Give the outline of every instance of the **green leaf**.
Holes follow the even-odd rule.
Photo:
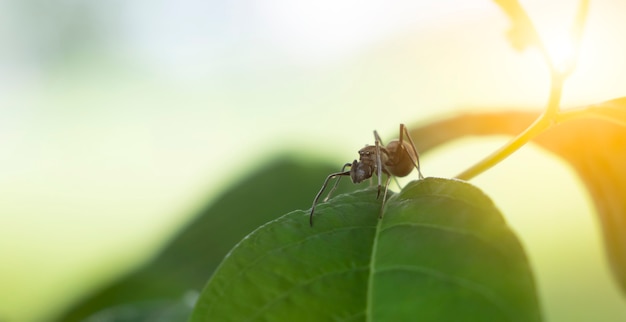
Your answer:
[[[492,201],[476,188],[462,181],[431,178],[411,183],[386,203],[383,220],[378,219],[380,201],[376,199],[376,189],[369,189],[339,196],[318,206],[313,227],[308,226],[308,211],[294,211],[261,227],[246,237],[229,253],[202,292],[192,316],[192,321],[249,321],[253,320],[288,321],[540,321],[540,314],[533,277],[523,250]]]

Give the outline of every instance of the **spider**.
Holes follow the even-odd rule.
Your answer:
[[[383,173],[387,175],[387,179],[385,183],[382,203],[379,218],[382,218],[384,205],[386,200],[389,182],[392,176],[401,177],[406,176],[412,172],[413,168],[417,168],[419,179],[424,178],[420,170],[419,157],[417,150],[405,125],[400,123],[399,140],[393,140],[386,146],[384,146],[381,139],[376,130],[374,130],[375,143],[373,146],[367,145],[358,151],[359,155],[359,161],[355,160],[351,163],[344,164],[341,171],[328,175],[312,204],[310,216],[310,225],[313,226],[313,216],[319,199],[331,179],[338,177],[336,182],[323,201],[327,201],[343,176],[350,176],[353,183],[359,183],[370,178],[376,173],[378,180],[378,186],[377,199],[380,197]],[[408,142],[404,140],[405,136],[408,140]]]

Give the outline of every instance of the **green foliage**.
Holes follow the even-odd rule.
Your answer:
[[[462,181],[430,178],[413,182],[387,201],[384,219],[378,219],[380,204],[373,189],[341,195],[317,207],[314,227],[309,226],[307,210],[298,210],[274,220],[277,215],[296,209],[307,209],[322,178],[338,169],[319,165],[311,166],[281,161],[264,168],[223,195],[222,199],[205,211],[168,245],[151,264],[107,287],[75,307],[63,320],[75,321],[91,315],[95,319],[104,316],[149,320],[174,306],[177,319],[190,313],[179,301],[188,290],[200,289],[209,276],[213,275],[202,292],[191,317],[192,321],[236,321],[247,320],[298,321],[357,320],[380,321],[541,321],[541,315],[532,274],[522,247],[492,202],[481,191]],[[550,94],[542,114],[522,112],[485,113],[457,116],[415,128],[411,133],[421,153],[464,135],[510,134],[516,137],[501,148],[459,174],[456,178],[468,180],[491,168],[529,142],[535,142],[569,162],[587,185],[596,205],[613,271],[622,289],[626,289],[626,207],[623,196],[626,185],[626,140],[626,102],[623,98],[570,110],[561,110],[561,99],[565,82],[575,68],[589,4],[588,0],[581,0],[569,34],[575,49],[564,66],[557,66],[548,53],[529,16],[517,0],[495,0],[513,22],[509,37],[515,49],[538,48],[549,68],[551,84]],[[167,299],[164,306],[139,305]],[[239,244],[222,260],[228,250],[240,240]],[[92,314],[110,306],[114,308]]]
[[[259,228],[240,242],[220,266],[202,293],[191,321],[241,321],[261,319],[275,321],[329,321],[333,320],[404,321],[414,320],[425,321],[539,321],[540,314],[533,278],[525,255],[519,243],[489,198],[468,183],[454,180],[428,178],[410,184],[385,204],[384,219],[378,220],[380,201],[376,200],[376,189],[370,189],[337,197],[319,206],[314,227],[308,227],[308,211],[294,211]]]
[[[314,195],[325,176],[330,172],[337,171],[336,167],[326,164],[296,161],[291,157],[283,155],[263,165],[234,185],[198,214],[150,263],[95,292],[63,314],[62,321],[80,321],[98,312],[111,307],[118,307],[118,310],[108,310],[109,316],[118,313],[123,314],[133,306],[144,307],[149,302],[166,300],[177,303],[191,290],[200,291],[213,271],[231,248],[241,239],[256,228],[282,214],[297,208],[308,208]],[[351,185],[345,185],[342,191],[355,188]]]

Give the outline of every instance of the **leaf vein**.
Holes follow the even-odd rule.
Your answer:
[[[388,266],[389,267],[380,268],[371,274],[376,274],[397,271],[406,271],[426,275],[454,284],[458,285],[475,293],[480,295],[487,300],[504,313],[512,320],[515,320],[516,313],[503,301],[499,297],[496,292],[486,286],[471,280],[433,269],[421,266],[398,265]]]
[[[353,267],[346,269],[328,272],[314,277],[296,284],[292,287],[276,297],[272,300],[259,309],[248,321],[253,321],[259,318],[263,312],[267,311],[270,307],[279,302],[285,299],[289,294],[293,292],[297,289],[304,287],[327,277],[338,275],[342,275],[347,273],[351,273],[357,271],[369,269],[369,265],[363,265],[361,266]]]
[[[481,235],[474,232],[470,230],[454,228],[453,227],[433,224],[427,223],[406,222],[404,223],[400,223],[394,224],[384,227],[381,231],[381,233],[389,230],[405,226],[406,227],[413,227],[431,229],[444,231],[459,235],[468,236],[473,238],[482,242],[487,246],[496,250],[500,253],[506,257],[509,257],[509,252],[501,247],[497,244]]]
[[[342,231],[356,230],[361,229],[371,229],[375,227],[369,226],[350,226],[348,227],[337,228],[325,231],[315,233],[307,236],[294,242],[287,244],[283,245],[282,247],[270,249],[262,254],[256,258],[248,265],[239,269],[237,273],[234,275],[233,279],[236,280],[242,276],[246,272],[271,255],[282,251],[289,248],[302,244],[311,239],[324,235],[328,235]],[[211,309],[212,305],[209,304],[206,310],[208,313]],[[218,274],[217,270],[214,274]]]

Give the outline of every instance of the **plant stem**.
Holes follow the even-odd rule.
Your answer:
[[[596,108],[589,108],[568,112],[560,112],[560,105],[563,84],[575,68],[579,52],[580,40],[588,11],[589,0],[582,0],[579,7],[572,29],[571,34],[576,46],[572,61],[565,66],[564,70],[559,71],[553,60],[531,21],[523,9],[514,0],[513,4],[519,7],[511,7],[511,3],[499,3],[517,23],[522,21],[527,31],[531,33],[535,41],[534,45],[538,48],[550,70],[551,82],[550,95],[544,113],[537,118],[527,129],[496,151],[468,169],[456,176],[457,179],[468,180],[492,167],[510,155],[532,139],[556,123],[566,120],[580,117],[586,115],[609,119],[620,124],[626,123],[626,114],[619,111],[608,109],[600,111]]]
[[[516,151],[525,144],[538,135],[553,125],[559,112],[559,107],[562,94],[562,86],[565,79],[557,73],[552,73],[552,84],[549,99],[544,113],[524,131],[499,149],[463,172],[456,176],[457,179],[465,180],[469,180],[485,171],[498,163]]]
[[[458,179],[465,180],[469,180],[492,167],[507,157],[517,150],[541,132],[549,127],[551,122],[546,118],[545,113],[536,120],[536,121],[523,132],[504,146],[455,177]]]

